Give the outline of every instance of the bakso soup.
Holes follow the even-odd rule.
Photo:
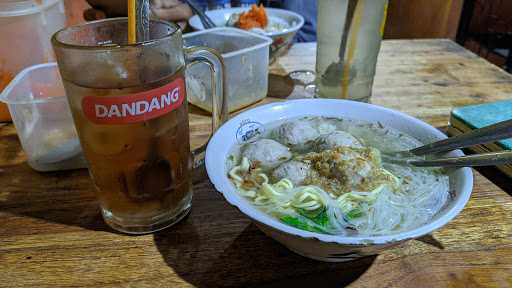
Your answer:
[[[416,228],[428,222],[445,204],[449,196],[449,183],[447,174],[440,169],[424,168],[388,163],[380,157],[383,152],[406,150],[422,145],[418,140],[378,123],[369,123],[348,119],[316,117],[303,117],[282,122],[277,122],[267,126],[259,139],[233,147],[227,162],[227,174],[238,192],[259,209],[286,224],[304,230],[321,233],[343,235],[384,235],[397,233]]]

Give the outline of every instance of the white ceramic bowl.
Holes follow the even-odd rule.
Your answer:
[[[249,110],[238,115],[227,122],[214,134],[208,145],[206,153],[206,168],[209,176],[216,189],[224,196],[227,201],[253,220],[264,233],[273,238],[297,253],[313,259],[336,262],[345,261],[359,257],[378,253],[378,252],[407,240],[417,238],[430,233],[446,224],[458,214],[469,200],[473,184],[472,169],[464,168],[453,171],[449,176],[451,198],[445,207],[428,223],[413,230],[386,236],[363,237],[329,235],[305,231],[289,226],[260,211],[243,197],[239,195],[227,177],[226,164],[226,159],[232,146],[238,143],[244,143],[247,139],[247,135],[255,135],[255,129],[261,129],[268,123],[289,118],[308,115],[349,118],[381,123],[414,137],[424,143],[429,143],[447,137],[435,128],[424,122],[400,112],[369,104],[351,101],[327,99],[303,99],[265,105]],[[464,154],[458,150],[447,154],[451,156],[460,156]]]
[[[289,24],[289,28],[282,31],[269,33],[265,33],[266,36],[272,38],[273,42],[271,46],[270,55],[271,62],[276,57],[284,53],[292,43],[294,37],[299,29],[301,29],[304,24],[304,18],[298,14],[284,9],[266,8],[265,9],[269,18],[277,18]],[[224,27],[232,14],[246,11],[250,8],[228,8],[224,9],[212,10],[205,12],[218,27]],[[188,21],[194,30],[205,30],[198,16],[194,15]]]

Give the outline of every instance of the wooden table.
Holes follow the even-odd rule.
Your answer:
[[[196,174],[194,208],[187,219],[173,228],[155,234],[135,237],[113,233],[102,221],[87,170],[43,174],[32,171],[27,165],[12,125],[1,125],[0,133],[0,287],[47,287],[70,286],[111,287],[206,287],[229,286],[256,287],[303,287],[338,287],[348,284],[358,287],[385,287],[389,286],[412,287],[512,287],[512,197],[476,172],[473,196],[467,206],[456,219],[430,236],[409,242],[374,257],[367,257],[350,263],[334,264],[318,262],[296,255],[264,235],[246,218],[222,199],[202,173]],[[436,126],[446,126],[451,107],[509,98],[512,94],[512,77],[448,40],[427,40],[423,41],[384,41],[375,82],[373,103],[400,110],[425,120]],[[292,70],[314,68],[315,48],[314,44],[299,44],[272,66],[272,72],[283,75]],[[192,135],[196,144],[206,137],[209,127],[209,117],[193,108],[191,114]]]

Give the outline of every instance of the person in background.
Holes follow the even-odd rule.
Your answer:
[[[298,42],[312,42],[316,41],[316,34],[317,0],[265,0],[263,1],[243,1],[246,2],[259,2],[268,7],[274,7],[289,10],[297,13],[303,16],[305,20],[305,24],[302,29],[298,32],[295,40]],[[184,1],[178,0],[151,0],[151,8],[154,15],[159,18],[165,20],[179,23],[183,27],[188,19],[194,14],[189,6]],[[93,8],[86,12],[85,16],[87,20],[109,17],[115,17],[126,16],[127,4],[127,0],[86,0]],[[233,1],[233,5],[239,5],[240,0]]]
[[[295,41],[300,42],[316,42],[317,16],[317,0],[270,0],[262,2],[268,7],[272,7],[284,9],[298,13],[304,17],[305,23],[301,30],[297,33]]]

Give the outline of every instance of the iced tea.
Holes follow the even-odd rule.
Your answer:
[[[190,210],[192,195],[190,180],[191,158],[185,76],[185,54],[180,30],[175,24],[159,21],[151,21],[149,34],[150,40],[143,43],[127,44],[127,18],[119,18],[92,22],[64,29],[55,34],[52,39],[68,100],[84,154],[87,160],[105,221],[112,227],[120,231],[137,234],[152,232],[169,226],[180,220]],[[191,62],[203,61],[208,63],[214,68],[215,102],[225,104],[223,100],[222,59],[210,50],[197,47],[186,51],[187,60]],[[217,115],[213,115],[214,124],[219,123]]]
[[[190,155],[187,101],[182,101],[179,107],[161,116],[145,121],[110,125],[103,123],[94,123],[83,110],[84,99],[91,96],[108,98],[114,96],[134,95],[139,92],[150,91],[156,88],[163,87],[176,80],[183,80],[183,68],[176,73],[161,80],[134,87],[111,89],[86,87],[64,80],[67,93],[74,96],[70,104],[84,153],[88,159],[90,171],[96,186],[98,199],[106,213],[121,219],[129,218],[133,222],[140,218],[143,222],[149,218],[166,218],[188,208],[192,196],[190,187],[189,172]],[[113,105],[95,105],[98,119],[120,119],[137,114],[137,107],[141,111],[150,109],[151,101],[147,101],[145,105],[136,105],[143,102],[124,103],[117,108]],[[154,95],[161,109],[172,101],[159,99],[160,95]]]

